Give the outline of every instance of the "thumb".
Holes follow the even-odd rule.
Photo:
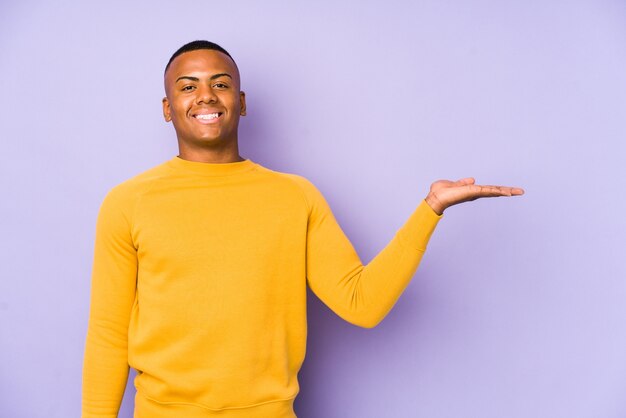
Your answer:
[[[455,182],[455,186],[459,186],[470,185],[475,183],[475,179],[472,177],[468,177],[466,178],[462,178]]]

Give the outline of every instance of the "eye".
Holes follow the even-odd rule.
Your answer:
[[[228,85],[224,83],[220,82],[218,82],[214,84],[214,87],[222,89],[224,88],[228,88]]]
[[[185,92],[193,90],[196,87],[191,85],[187,85],[180,88],[182,89],[180,90]]]

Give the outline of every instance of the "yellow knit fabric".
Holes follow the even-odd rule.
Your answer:
[[[271,170],[251,160],[221,164],[187,161],[177,156],[111,188],[103,200],[97,217],[89,318],[83,364],[82,418],[117,418],[130,367],[136,369],[135,418],[269,418],[294,418],[293,402],[299,390],[297,375],[305,356],[307,330],[306,313],[306,285],[341,318],[360,327],[374,327],[386,316],[413,276],[440,217],[423,200],[392,239],[365,267],[337,222],[321,192],[303,176]]]

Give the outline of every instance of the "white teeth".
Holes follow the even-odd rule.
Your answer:
[[[217,118],[220,115],[217,113],[213,113],[211,114],[201,114],[195,115],[196,118],[205,120],[209,120]]]

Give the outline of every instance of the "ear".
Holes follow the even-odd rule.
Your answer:
[[[162,100],[163,111],[163,115],[166,122],[170,122],[171,120],[171,112],[169,102],[166,96]]]
[[[244,91],[240,91],[240,108],[241,106],[240,114],[241,116],[245,116],[246,114],[246,110],[245,93]]]

